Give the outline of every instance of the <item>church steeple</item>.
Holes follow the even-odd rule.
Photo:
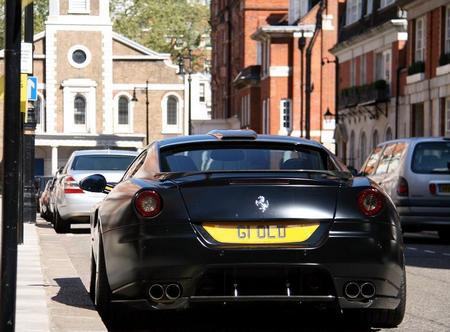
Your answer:
[[[80,24],[84,24],[81,22],[83,21],[82,17],[95,17],[103,21],[110,19],[109,6],[109,0],[49,0],[49,18],[50,20],[63,16],[67,18],[67,16],[73,17],[74,16],[78,16]]]

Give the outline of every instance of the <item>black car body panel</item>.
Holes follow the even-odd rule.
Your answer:
[[[210,136],[196,136],[157,142],[147,150],[141,170],[147,167],[144,173],[133,173],[139,157],[91,217],[91,228],[93,235],[93,253],[96,260],[101,246],[105,259],[107,277],[112,294],[112,301],[133,303],[139,301],[154,309],[181,309],[198,302],[271,301],[331,303],[341,308],[362,308],[395,309],[400,303],[400,290],[405,274],[402,236],[398,215],[392,202],[381,192],[384,207],[376,216],[366,217],[358,207],[358,197],[362,190],[378,188],[366,178],[353,178],[349,176],[333,176],[325,172],[273,171],[210,172],[162,173],[157,170],[159,153],[165,147],[173,148],[218,140]],[[256,244],[224,243],[216,240],[204,227],[208,223],[220,225],[253,224],[260,225],[298,224],[315,227],[311,235],[299,243]],[[144,218],[138,213],[133,203],[139,193],[147,188],[157,192],[161,196],[162,208],[158,215],[152,218]],[[377,293],[367,298],[350,298],[343,293],[348,282],[372,283]],[[164,298],[156,301],[148,296],[151,285],[174,285],[180,286],[180,296],[175,299]],[[320,149],[320,144],[292,138],[276,138],[263,136],[262,141],[290,145],[302,145]],[[264,196],[266,206],[257,206],[259,196]],[[241,140],[235,139],[232,144],[240,145]]]

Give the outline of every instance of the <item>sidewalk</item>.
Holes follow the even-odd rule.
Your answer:
[[[18,247],[17,297],[16,304],[16,332],[81,332],[108,331],[94,307],[84,286],[76,272],[66,251],[60,243],[58,236],[51,227],[38,221],[37,224],[24,223],[24,244]],[[46,256],[42,256],[42,252],[46,252]]]

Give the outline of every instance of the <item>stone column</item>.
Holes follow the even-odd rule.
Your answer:
[[[53,175],[57,172],[58,168],[58,146],[52,146],[52,175]]]

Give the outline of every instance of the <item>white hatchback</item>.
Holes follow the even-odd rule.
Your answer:
[[[392,199],[397,208],[403,229],[411,231],[430,230],[436,230],[443,241],[450,242],[450,138],[442,138],[430,137],[428,138],[407,138],[390,141],[379,144],[369,156],[361,170],[361,175],[367,176],[380,185]]]
[[[95,174],[102,174],[107,180],[108,184],[113,185],[120,181],[125,171],[137,155],[136,151],[112,150],[80,150],[73,153],[64,167],[60,176],[55,186],[54,195],[54,203],[53,224],[56,232],[63,233],[70,230],[71,222],[88,222],[90,213],[93,207],[105,197],[105,194],[88,192],[83,191],[78,185],[81,180],[90,175]]]

